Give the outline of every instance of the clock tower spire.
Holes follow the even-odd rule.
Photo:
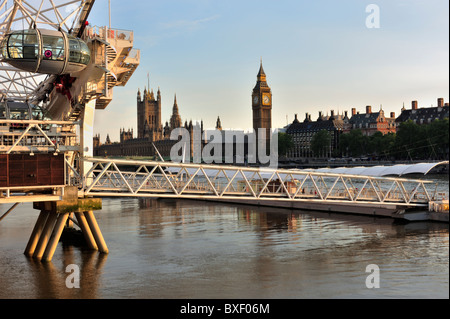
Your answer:
[[[262,58],[261,57],[260,68],[257,78],[258,76],[258,81],[262,82],[266,82],[266,75],[263,68],[262,62]]]
[[[257,76],[257,82],[252,94],[253,125],[256,135],[259,129],[265,129],[266,133],[266,141],[268,142],[271,136],[272,120],[272,94],[271,90],[266,81],[266,77],[261,58],[260,68],[259,72]]]

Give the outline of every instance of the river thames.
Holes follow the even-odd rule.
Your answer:
[[[421,222],[400,225],[391,219],[232,205],[205,202],[146,199],[104,199],[102,211],[95,213],[110,251],[106,256],[77,247],[59,244],[52,263],[44,264],[25,257],[23,252],[39,213],[28,204],[21,205],[0,223],[0,299],[7,299],[200,299],[278,299],[424,298],[449,298],[449,224]],[[80,270],[80,289],[69,289],[66,285],[68,274],[65,268],[75,264]],[[365,282],[371,273],[365,271],[369,265],[379,266],[380,289],[368,289]],[[10,205],[0,205],[0,212],[5,212]],[[439,184],[448,190],[448,179]]]

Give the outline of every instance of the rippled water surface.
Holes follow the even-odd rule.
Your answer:
[[[449,298],[449,224],[426,223],[396,224],[390,219],[377,219],[344,215],[294,211],[189,201],[122,199],[104,199],[103,210],[95,213],[110,251],[110,255],[104,256],[71,246],[59,245],[52,263],[42,264],[26,258],[23,253],[38,214],[30,205],[21,205],[0,223],[0,298],[208,298],[234,299],[248,298]],[[66,265],[77,264],[81,271],[80,289],[67,289],[66,284]],[[381,289],[367,289],[366,284],[366,266],[376,264],[380,267]],[[0,214],[4,213],[10,205],[0,205]]]

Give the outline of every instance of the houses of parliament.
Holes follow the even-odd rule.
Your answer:
[[[173,130],[177,128],[184,128],[192,133],[194,126],[193,121],[183,123],[179,111],[176,95],[175,95],[172,113],[169,121],[167,121],[163,127],[161,114],[162,106],[162,99],[159,87],[156,96],[153,91],[145,89],[141,95],[140,88],[137,93],[137,137],[135,138],[133,129],[120,129],[120,142],[112,143],[108,134],[105,144],[100,144],[100,135],[94,136],[94,156],[100,156],[105,157],[109,156],[116,157],[140,157],[153,156],[157,155],[156,148],[162,156],[166,157],[170,155],[170,150],[178,141],[169,139]],[[203,132],[203,120],[200,128]],[[193,142],[191,137],[191,144]]]
[[[163,124],[161,115],[162,103],[161,92],[159,88],[155,96],[152,89],[147,90],[147,87],[142,94],[138,88],[137,97],[137,137],[135,138],[133,129],[130,130],[120,129],[120,142],[112,143],[108,134],[105,144],[100,144],[100,135],[94,136],[94,156],[109,157],[147,157],[157,155],[156,148],[162,157],[168,157],[172,148],[178,141],[170,139],[171,134],[174,129],[180,128],[184,128],[190,132],[190,156],[193,157],[193,146],[194,128],[200,130],[202,138],[202,147],[207,143],[207,139],[202,122],[193,124],[192,120],[183,124],[180,114],[176,96],[175,95],[171,118]],[[267,137],[268,139],[272,123],[272,95],[271,90],[266,81],[266,76],[261,62],[260,70],[257,76],[257,83],[252,93],[253,127],[256,131],[261,128],[267,129]],[[216,123],[215,129],[222,131],[222,124],[219,116]]]
[[[371,106],[366,106],[366,113],[358,112],[356,108],[351,108],[351,115],[346,110],[342,115],[331,110],[331,116],[319,111],[319,118],[315,121],[311,118],[311,114],[307,111],[305,120],[301,122],[296,114],[293,122],[280,130],[290,136],[293,142],[293,147],[287,151],[286,156],[291,159],[301,159],[319,157],[330,157],[335,149],[339,146],[341,135],[354,130],[360,130],[363,135],[369,136],[379,133],[386,134],[397,133],[401,123],[410,120],[419,125],[429,124],[436,120],[443,120],[449,117],[449,103],[445,103],[443,98],[439,98],[436,107],[419,108],[417,101],[413,101],[411,109],[406,109],[404,105],[398,118],[394,112],[386,115],[381,105],[380,111],[373,110]],[[169,157],[173,146],[179,141],[169,139],[173,130],[179,128],[185,128],[190,134],[190,155],[193,159],[194,145],[198,146],[198,142],[193,140],[194,132],[201,132],[201,151],[209,141],[209,132],[204,130],[203,123],[182,122],[176,96],[174,100],[171,118],[163,124],[161,114],[161,93],[159,88],[155,96],[152,89],[146,90],[142,94],[138,89],[137,96],[137,137],[132,130],[120,129],[120,142],[112,143],[108,135],[105,143],[101,144],[99,135],[94,136],[94,156],[131,157],[149,157],[157,155],[156,148],[163,157]],[[261,61],[260,67],[255,86],[251,94],[251,102],[253,126],[254,132],[266,131],[266,151],[270,149],[269,145],[272,127],[272,92],[267,82],[266,75]],[[315,155],[311,148],[312,139],[319,132],[324,130],[329,133],[331,142],[328,146],[326,153]],[[228,132],[234,133],[239,131],[227,130],[223,131],[221,122],[219,117],[216,123],[216,130],[222,131],[222,146],[233,144],[233,152],[237,149],[238,143],[243,143],[245,156],[249,154],[250,136],[245,135],[244,142],[225,138]]]

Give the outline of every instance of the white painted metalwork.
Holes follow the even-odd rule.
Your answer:
[[[59,121],[17,120],[0,120],[0,153],[9,154],[16,152],[23,152],[31,154],[38,152],[52,153],[77,152],[81,151],[76,132],[76,127],[79,126],[79,122]]]
[[[25,203],[59,201],[63,199],[64,194],[64,190],[66,185],[54,185],[50,186],[16,187],[0,187],[0,204],[15,203]],[[50,192],[50,194],[45,194],[45,192]]]
[[[114,86],[125,86],[140,63],[140,51],[133,48],[134,36],[132,31],[112,29],[107,27],[94,27],[86,22],[95,0],[0,0],[0,43],[7,34],[15,30],[38,29],[54,29],[84,40],[92,52],[90,62],[83,70],[59,77],[55,75],[42,75],[22,71],[0,61],[0,101],[24,101],[41,109],[46,118],[53,121],[36,121],[12,119],[0,120],[0,153],[8,154],[19,153],[32,155],[36,153],[64,153],[68,170],[67,176],[69,180],[68,185],[81,183],[82,177],[90,176],[86,173],[92,167],[88,162],[80,162],[79,158],[93,156],[93,128],[96,109],[105,109],[112,99]]]
[[[444,162],[432,163],[424,163],[412,164],[406,165],[406,164],[391,166],[360,167],[356,167],[328,168],[316,169],[317,172],[340,174],[358,175],[369,176],[381,177],[386,176],[404,176],[408,174],[422,174],[426,175],[433,169],[438,166],[443,165],[448,165],[450,161],[442,161]]]
[[[276,170],[272,169],[175,163],[85,158],[85,162],[92,163],[92,169],[86,174],[94,177],[90,180],[85,178],[82,189],[85,196],[115,197],[157,197],[215,199],[242,199],[253,201],[275,200],[282,201],[345,203],[351,205],[370,204],[390,206],[421,207],[427,207],[429,202],[436,199],[437,194],[429,191],[426,186],[431,185],[431,181],[339,174],[292,170]]]
[[[53,29],[62,31],[72,34],[77,35],[83,27],[89,12],[95,0],[41,0],[37,1],[27,0],[0,0],[0,43],[3,39],[3,36],[12,30],[18,30],[36,27],[36,28]],[[48,76],[22,71],[9,65],[9,64],[0,61],[0,95],[7,98],[17,100],[22,100],[31,99],[40,83],[48,79]]]

